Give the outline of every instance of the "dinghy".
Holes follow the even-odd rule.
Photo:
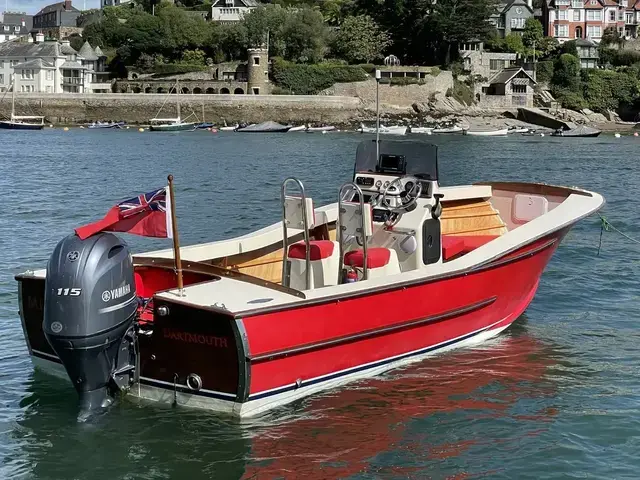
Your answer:
[[[288,131],[293,127],[283,125],[276,122],[270,121],[259,123],[236,129],[236,132],[241,133],[283,133]]]
[[[508,128],[505,128],[497,130],[474,130],[476,131],[468,130],[463,130],[463,135],[478,136],[504,136],[508,135]]]
[[[575,128],[567,130],[558,130],[552,133],[551,136],[568,137],[598,137],[603,131],[594,128],[583,125],[581,125]]]
[[[543,271],[564,237],[579,220],[596,212],[605,204],[602,195],[578,188],[514,182],[494,182],[442,187],[436,146],[420,142],[367,140],[358,145],[353,176],[342,186],[333,203],[317,208],[300,180],[288,178],[279,189],[282,221],[235,238],[179,248],[170,203],[157,198],[164,189],[140,197],[146,199],[115,231],[131,229],[138,217],[160,216],[155,236],[173,226],[175,248],[133,255],[125,242],[112,233],[104,232],[104,220],[75,230],[57,244],[46,269],[29,270],[17,276],[20,317],[29,354],[36,367],[69,379],[78,392],[82,408],[90,412],[99,411],[123,394],[181,406],[207,409],[242,417],[255,415],[312,394],[455,348],[479,344],[503,332],[525,311],[536,294]],[[246,195],[264,197],[263,193],[248,191]],[[129,206],[136,198],[118,204]]]
[[[434,128],[432,131],[433,134],[444,134],[459,133],[463,132],[464,129],[460,126],[456,125],[449,127],[444,127]]]
[[[290,132],[296,132],[305,131],[307,130],[307,126],[306,125],[302,125],[300,126],[296,126],[292,127],[287,131]]]
[[[309,126],[306,131],[309,133],[316,133],[316,132],[321,133],[333,131],[337,130],[335,126],[323,126],[315,127]]]
[[[410,133],[413,134],[423,134],[430,135],[432,134],[434,129],[431,127],[411,127],[410,129]]]

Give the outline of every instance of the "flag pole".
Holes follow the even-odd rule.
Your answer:
[[[183,287],[183,278],[181,260],[179,239],[177,227],[177,221],[175,211],[175,201],[173,181],[173,175],[168,175],[168,180],[170,199],[172,229],[175,267],[177,276],[177,284],[180,296],[184,296]]]

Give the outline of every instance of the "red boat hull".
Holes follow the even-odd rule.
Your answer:
[[[535,295],[540,276],[565,232],[559,232],[554,236],[541,239],[488,265],[447,278],[361,295],[354,298],[338,299],[311,306],[247,317],[243,321],[248,339],[251,379],[248,400],[255,400],[361,372],[451,347],[480,335],[504,329],[523,313]]]
[[[291,305],[257,309],[239,318],[228,312],[156,298],[154,318],[140,327],[149,333],[140,335],[140,390],[135,386],[131,393],[138,396],[234,413],[241,416],[252,415],[318,391],[361,377],[369,376],[440,351],[482,341],[496,335],[522,314],[534,297],[541,274],[568,229],[564,228],[484,265],[442,276],[419,279],[339,296],[302,300]],[[42,310],[44,279],[20,278],[24,328],[34,362],[40,365],[60,364],[42,333]],[[202,388],[196,391],[188,386],[187,377],[196,373],[202,380]],[[167,305],[169,314],[160,317],[157,313],[160,305]]]

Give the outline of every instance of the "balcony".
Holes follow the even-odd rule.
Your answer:
[[[70,85],[82,85],[83,83],[83,77],[63,77],[63,84]]]

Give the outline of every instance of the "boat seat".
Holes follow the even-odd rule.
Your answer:
[[[393,274],[400,273],[400,267],[396,251],[392,249],[386,248],[373,247],[367,249],[367,267],[369,279]],[[356,268],[363,268],[364,264],[364,254],[363,249],[356,249],[345,254],[344,260],[344,264]]]
[[[339,247],[337,242],[326,240],[312,240],[309,242],[310,254],[311,282],[310,288],[320,288],[326,286],[338,284],[339,252]],[[292,244],[289,248],[287,258],[290,265],[290,287],[295,289],[302,290],[306,290],[306,252],[305,243],[303,241]]]
[[[450,235],[442,235],[442,258],[444,262],[452,260],[472,251],[499,237],[495,235],[456,236]]]

